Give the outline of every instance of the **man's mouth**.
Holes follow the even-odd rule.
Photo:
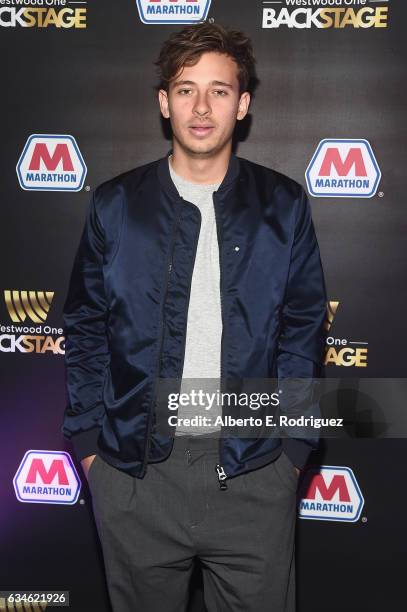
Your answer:
[[[199,136],[203,136],[209,133],[214,129],[214,125],[191,125],[193,126],[189,126],[189,128],[195,135]]]

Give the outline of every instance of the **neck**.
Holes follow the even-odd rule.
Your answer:
[[[231,144],[210,157],[201,157],[198,155],[195,157],[181,148],[175,140],[173,143],[173,152],[170,161],[174,172],[186,180],[196,183],[203,184],[208,184],[221,183],[227,171],[231,154]]]

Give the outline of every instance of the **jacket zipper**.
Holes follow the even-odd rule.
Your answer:
[[[220,224],[216,206],[216,192],[213,192],[213,198],[217,233],[219,249],[220,271],[220,295],[222,326],[220,368],[221,392],[223,384],[223,361],[224,323],[223,300],[222,250],[221,249],[221,235]],[[172,260],[176,233],[181,217],[183,206],[181,205],[172,236],[169,261],[166,272],[166,283],[162,308],[164,309],[166,294],[167,294],[169,281],[172,270]],[[147,434],[147,441],[143,465],[142,475],[144,476],[148,459],[148,455],[151,442],[150,436],[152,421],[152,414],[156,397],[156,392],[157,382],[156,380],[153,395],[153,408],[151,408],[148,415]],[[222,465],[216,464],[215,469],[217,474],[220,490],[226,490],[227,486],[226,481],[227,475]],[[161,360],[163,345],[163,313],[160,322],[160,346],[155,373],[159,374],[159,367]],[[194,250],[192,272],[189,284],[187,305],[186,312],[188,310],[192,280],[193,269],[195,262],[199,237],[199,230],[198,232]],[[184,343],[184,351],[180,369],[180,377],[182,377],[182,373],[185,356],[185,339],[187,331],[187,326],[185,326]],[[219,440],[219,457],[222,437],[220,435]],[[199,208],[181,198],[184,203],[191,204],[199,210]],[[201,214],[200,216],[199,229],[201,225]]]
[[[179,225],[183,209],[184,201],[182,201],[180,207],[173,230],[171,238],[171,243],[169,251],[169,257],[166,266],[166,280],[160,322],[160,326],[159,351],[157,359],[155,371],[156,373],[152,397],[153,397],[148,415],[147,432],[147,439],[142,470],[142,476],[144,476],[146,472],[146,466],[148,462],[148,456],[151,443],[150,435],[152,424],[152,415],[155,408],[155,404],[157,393],[157,379],[159,374],[163,345],[163,337],[164,327],[163,323],[164,319],[164,315],[163,315],[168,287],[172,269],[172,263],[176,232]]]
[[[220,367],[220,391],[223,392],[223,358],[224,352],[223,348],[224,340],[224,319],[223,296],[223,276],[222,271],[223,267],[222,263],[222,241],[221,226],[216,204],[217,201],[216,196],[216,191],[213,194],[213,200],[215,215],[216,226],[219,249],[220,277],[220,295],[221,317],[222,321],[221,344]],[[219,463],[214,467],[217,474],[220,490],[227,490],[227,482],[226,484],[227,475],[222,465]],[[219,458],[220,455],[222,440],[221,434],[219,437]]]

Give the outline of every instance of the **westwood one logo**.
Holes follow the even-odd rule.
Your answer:
[[[13,480],[14,487],[17,499],[22,502],[31,503],[72,504],[76,503],[80,491],[81,483],[69,453],[62,451],[29,450],[25,454]]]
[[[33,134],[28,138],[16,167],[18,179],[21,187],[25,190],[77,191],[81,190],[87,173],[87,169],[74,136],[65,135]]]
[[[137,5],[141,22],[148,24],[170,24],[193,23],[203,21],[206,19],[211,2],[211,0],[137,0]]]
[[[324,361],[324,365],[331,365],[349,367],[353,366],[358,367],[367,367],[368,351],[368,342],[364,341],[353,341],[343,337],[335,337],[329,334],[326,339],[326,352]],[[339,306],[339,301],[329,301],[327,304],[327,317],[325,323],[325,329],[329,332]]]
[[[12,324],[0,324],[0,353],[45,354],[63,355],[65,351],[65,340],[63,328],[52,327],[46,323],[54,295],[54,291],[49,291],[4,289],[4,299]]]
[[[364,139],[324,139],[319,144],[306,171],[305,175],[309,193],[316,197],[363,197],[368,198],[375,195],[381,177],[381,173],[369,142]]]
[[[386,28],[388,20],[388,7],[373,7],[365,6],[369,0],[284,0],[286,5],[282,9],[283,0],[270,0],[269,4],[281,5],[276,8],[263,8],[262,28],[278,28],[282,26],[301,29],[308,28],[337,28],[341,29],[350,27],[359,29],[374,28]],[[389,0],[370,0],[372,2],[386,2]]]
[[[356,522],[359,518],[364,504],[364,500],[353,471],[349,467],[329,466],[322,466],[308,469],[301,490],[301,498],[299,508],[299,518],[308,519],[351,522]]]

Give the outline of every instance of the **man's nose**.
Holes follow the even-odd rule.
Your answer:
[[[207,97],[205,93],[198,93],[194,106],[193,111],[195,113],[198,115],[205,115],[211,112],[211,108]]]

